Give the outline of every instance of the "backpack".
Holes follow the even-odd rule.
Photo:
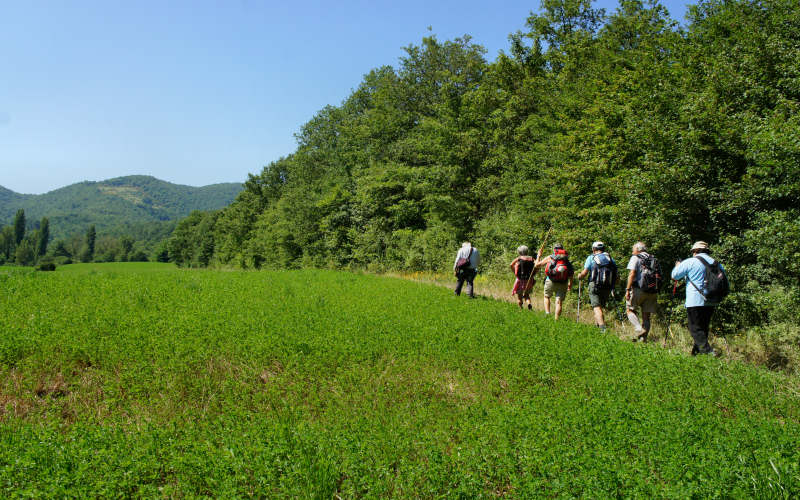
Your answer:
[[[521,259],[518,260],[515,272],[516,277],[521,280],[526,280],[530,279],[534,269],[535,262],[532,260]]]
[[[469,267],[470,265],[470,261],[471,255],[473,251],[473,247],[470,247],[470,250],[468,255],[467,258],[459,258],[456,264],[456,269],[460,271],[465,269]]]
[[[556,283],[562,283],[568,281],[573,272],[573,268],[568,258],[567,251],[561,250],[550,256],[550,262],[547,267],[546,272],[547,277],[552,281]]]
[[[730,288],[727,276],[720,266],[719,261],[716,260],[712,263],[708,263],[705,258],[695,257],[705,266],[704,285],[705,292],[702,292],[694,283],[689,280],[707,301],[714,303],[719,303],[729,294]]]
[[[660,264],[656,258],[648,253],[643,252],[638,254],[640,265],[640,271],[636,284],[641,290],[647,293],[656,293],[660,290],[663,283],[663,276]]]
[[[617,266],[611,259],[607,251],[599,254],[595,254],[593,257],[594,267],[593,265],[590,281],[595,283],[595,288],[606,289],[611,289],[616,281],[617,277]]]

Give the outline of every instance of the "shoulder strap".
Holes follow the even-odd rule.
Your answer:
[[[692,284],[692,285],[705,299],[705,293],[700,290],[700,289],[687,275],[686,278],[687,281]],[[709,263],[704,259],[699,257],[700,256],[696,256],[692,258],[694,258],[698,260],[703,264],[705,268],[705,272],[707,272],[709,267]]]
[[[692,257],[698,260],[702,263],[707,271],[711,264],[705,259],[700,257],[698,256]]]

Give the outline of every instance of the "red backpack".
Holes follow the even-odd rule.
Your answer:
[[[559,283],[567,282],[573,273],[573,268],[569,260],[567,252],[562,249],[557,249],[554,254],[550,256],[550,262],[546,269],[546,274],[549,279],[554,282]]]

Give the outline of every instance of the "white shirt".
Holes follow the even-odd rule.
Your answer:
[[[476,269],[480,262],[480,256],[478,251],[476,248],[467,246],[462,246],[457,253],[454,263],[453,268],[454,272],[455,271],[459,259],[463,258],[465,259],[469,258],[470,263],[469,268]],[[470,249],[472,249],[472,252],[470,256]]]

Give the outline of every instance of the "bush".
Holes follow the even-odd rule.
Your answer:
[[[36,268],[37,270],[42,271],[55,271],[56,267],[56,265],[52,262],[47,262],[39,264]]]
[[[147,254],[141,250],[138,250],[134,252],[129,256],[129,261],[132,262],[146,262],[149,260]]]

